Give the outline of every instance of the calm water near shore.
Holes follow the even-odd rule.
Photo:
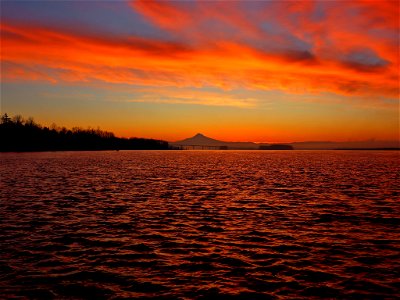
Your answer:
[[[309,299],[317,298],[346,299],[394,299],[400,295],[400,152],[396,151],[108,151],[91,152],[0,153],[1,184],[0,195],[0,299],[13,297],[71,299],[119,299],[124,298],[167,299]]]

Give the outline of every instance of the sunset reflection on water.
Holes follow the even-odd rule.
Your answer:
[[[389,298],[398,295],[400,218],[399,189],[399,153],[394,151],[166,151],[121,151],[117,152],[1,153],[1,184],[1,288],[4,297],[24,296],[42,298],[85,297],[106,298],[159,297],[163,299],[221,299],[310,298],[317,297],[340,298]]]

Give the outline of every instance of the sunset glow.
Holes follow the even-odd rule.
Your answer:
[[[122,136],[139,136],[170,140],[177,140],[200,132],[224,140],[267,142],[283,142],[307,140],[399,140],[399,1],[147,1],[141,1],[71,1],[53,2],[43,1],[1,1],[1,8],[1,109],[3,113],[29,115],[46,124],[57,123],[68,126],[98,126]]]

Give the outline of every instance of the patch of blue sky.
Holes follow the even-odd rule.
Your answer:
[[[3,21],[16,22],[30,24],[36,24],[43,27],[89,32],[98,35],[125,36],[137,36],[158,39],[166,39],[173,38],[168,33],[155,26],[147,19],[132,8],[127,1],[1,1],[1,17]]]

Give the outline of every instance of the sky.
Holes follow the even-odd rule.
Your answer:
[[[1,112],[15,115],[32,116],[38,122],[45,125],[92,127],[114,132],[117,136],[153,138],[174,141],[201,133],[221,140],[265,142],[399,140],[399,1],[374,0],[358,1],[335,0],[305,1],[138,1],[41,1],[1,0]]]

